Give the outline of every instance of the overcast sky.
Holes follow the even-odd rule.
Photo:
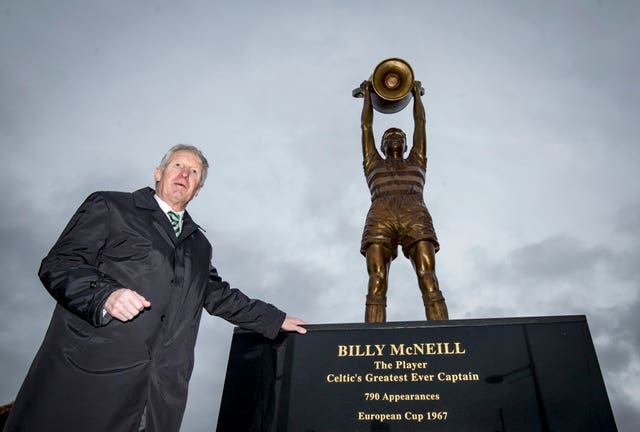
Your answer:
[[[132,190],[152,185],[153,170],[166,149],[179,142],[199,146],[213,164],[206,187],[188,208],[214,245],[214,262],[222,276],[251,296],[262,298],[312,323],[362,322],[366,287],[365,259],[359,254],[360,238],[370,199],[362,171],[359,122],[362,102],[350,94],[387,57],[406,58],[425,87],[429,163],[425,195],[442,247],[437,256],[437,273],[453,319],[586,314],[619,430],[632,431],[640,422],[640,264],[640,145],[640,56],[640,3],[635,1],[300,1],[76,1],[0,0],[0,140],[5,183],[1,205],[0,312],[0,404],[13,400],[48,325],[54,303],[35,276],[40,263],[79,204],[94,190]],[[215,428],[233,327],[221,319],[203,317],[183,431],[209,431]],[[405,321],[425,319],[412,266],[400,255],[391,268],[388,321]],[[397,126],[412,134],[411,109],[392,115],[375,114],[374,131],[377,142],[386,127]]]

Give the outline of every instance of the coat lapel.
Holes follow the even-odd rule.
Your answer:
[[[135,191],[133,194],[135,206],[141,208],[148,210],[153,211],[152,218],[152,222],[155,228],[163,239],[171,245],[175,247],[177,240],[173,229],[168,218],[159,206],[154,197],[155,191],[148,187]]]
[[[163,239],[175,247],[179,243],[183,241],[200,228],[192,219],[186,210],[183,216],[183,223],[180,235],[176,238],[175,233],[167,216],[159,206],[154,197],[155,191],[148,187],[136,191],[133,193],[135,205],[138,207],[147,209],[153,211],[153,217],[154,225],[161,235]]]
[[[181,232],[177,242],[181,242],[187,238],[197,230],[201,228],[193,221],[188,212],[185,211],[183,218],[183,223]]]

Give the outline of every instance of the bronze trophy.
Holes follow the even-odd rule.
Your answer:
[[[352,95],[364,99],[361,121],[364,172],[371,195],[371,206],[367,215],[361,243],[361,253],[365,256],[369,279],[366,299],[365,322],[386,322],[386,298],[388,286],[388,277],[391,261],[396,258],[398,245],[415,269],[428,320],[448,320],[448,311],[435,274],[435,253],[440,249],[430,214],[424,202],[423,195],[426,171],[426,127],[425,112],[421,97],[424,93],[421,83],[415,80],[412,68],[406,61],[392,57],[378,64],[369,80],[365,80],[359,88],[353,90]],[[372,126],[374,108],[381,113],[392,114],[400,111],[408,105],[413,96],[414,125],[413,144],[405,159],[404,155],[408,150],[405,133],[397,128],[391,128],[384,132],[381,141],[381,155],[376,148]]]
[[[391,58],[383,61],[376,66],[370,80],[373,87],[372,100],[373,107],[381,113],[390,114],[398,112],[405,108],[410,102],[412,95],[412,89],[414,82],[414,74],[410,65],[404,60],[397,58]],[[358,87],[351,92],[353,96],[359,98],[364,97],[364,92],[362,88]],[[424,95],[424,90],[421,86],[419,94]]]

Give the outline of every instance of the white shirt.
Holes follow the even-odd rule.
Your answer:
[[[176,211],[174,210],[156,194],[154,194],[154,197],[165,214],[169,218],[168,214],[166,214],[170,211],[171,211],[179,215],[180,219],[179,221],[179,225],[180,231],[182,230],[183,222],[183,217],[185,210],[180,211]]]

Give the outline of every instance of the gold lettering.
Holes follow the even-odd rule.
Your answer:
[[[406,420],[410,420],[420,422],[424,419],[424,415],[423,414],[415,413],[409,411],[404,413],[404,417]]]
[[[449,382],[453,384],[462,381],[479,381],[479,374],[471,372],[464,373],[448,374],[444,372],[439,372],[437,375],[437,379],[440,381]]]
[[[404,355],[404,344],[400,344],[399,346],[394,345],[396,344],[391,344],[391,346],[390,355],[394,356],[399,355],[401,356]]]
[[[413,343],[408,345],[404,343],[398,344],[390,344],[387,352],[385,354],[386,344],[338,345],[337,354],[338,357],[381,357],[386,354],[390,356],[405,356],[428,355],[459,355],[466,354],[466,349],[463,347],[461,342],[425,342],[421,343]],[[405,368],[407,367],[397,365],[396,368]]]
[[[330,383],[348,383],[361,382],[362,379],[360,375],[356,374],[332,374],[327,374],[326,381]]]
[[[431,374],[420,374],[413,372],[415,373],[411,373],[411,381],[414,382],[432,382],[435,375]]]
[[[368,420],[389,421],[392,420],[402,420],[401,414],[397,413],[366,413],[359,410],[357,417],[359,421]]]
[[[370,345],[338,345],[338,357],[361,357],[382,356],[385,344],[380,344]]]

